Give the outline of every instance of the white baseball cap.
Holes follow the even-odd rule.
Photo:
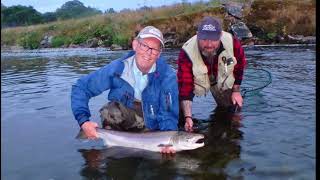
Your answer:
[[[153,26],[147,26],[141,30],[137,36],[137,38],[147,38],[152,37],[158,39],[161,43],[163,47],[164,45],[164,40],[162,32],[158,29]]]

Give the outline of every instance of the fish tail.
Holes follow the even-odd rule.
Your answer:
[[[87,139],[87,137],[82,129],[81,129],[76,137],[76,139]]]

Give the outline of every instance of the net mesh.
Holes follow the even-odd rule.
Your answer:
[[[243,80],[241,86],[241,93],[243,97],[253,96],[258,94],[261,90],[269,85],[272,81],[272,77],[270,72],[266,70],[262,69],[254,68],[246,68],[244,72],[244,75]]]

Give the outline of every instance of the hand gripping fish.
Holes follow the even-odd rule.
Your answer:
[[[104,143],[107,147],[117,146],[133,148],[147,150],[156,152],[160,152],[161,148],[168,146],[174,148],[177,152],[179,151],[196,149],[204,146],[204,134],[191,133],[182,131],[166,131],[146,132],[142,132],[138,133],[134,132],[128,132],[112,130],[108,130],[99,128],[97,128],[98,137],[102,139]],[[82,130],[76,138],[81,139],[87,139]]]

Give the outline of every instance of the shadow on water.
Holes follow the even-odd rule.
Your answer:
[[[234,172],[228,171],[228,164],[234,160],[239,159],[241,148],[239,142],[242,138],[242,133],[239,129],[242,117],[240,113],[232,114],[215,109],[212,113],[209,119],[201,120],[195,120],[198,127],[203,127],[198,129],[198,133],[202,133],[206,135],[205,147],[190,151],[183,151],[173,155],[165,155],[155,152],[144,151],[126,148],[115,147],[99,149],[80,149],[78,150],[84,159],[84,163],[80,173],[84,177],[88,178],[107,179],[174,179],[178,178],[195,179],[225,179],[228,177],[234,176]],[[243,171],[243,167],[239,167],[239,171]]]

